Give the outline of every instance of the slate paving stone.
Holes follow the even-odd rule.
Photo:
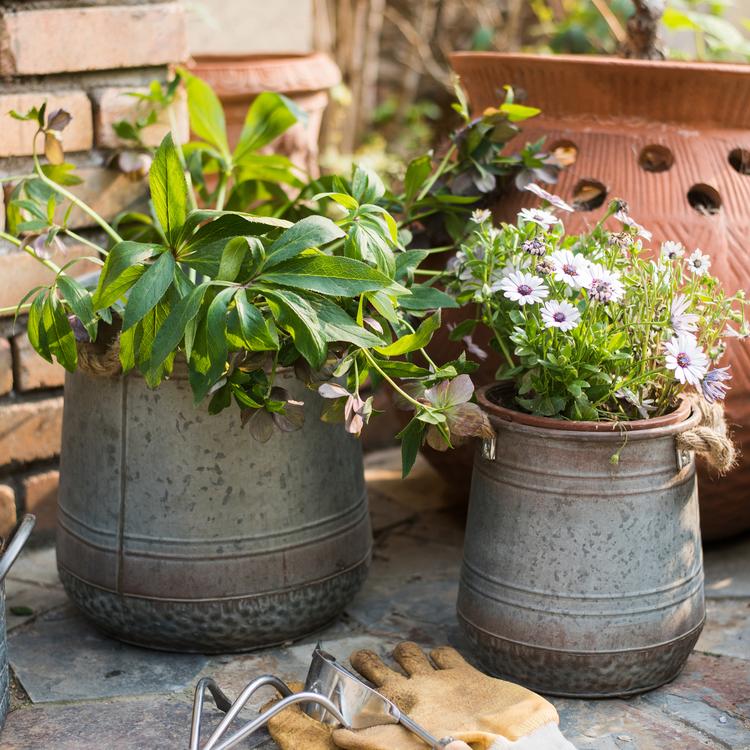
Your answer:
[[[56,562],[56,554],[54,546],[34,549],[24,549],[17,559],[7,577],[7,581],[17,581],[42,585],[56,586],[60,585]]]
[[[704,550],[705,588],[707,598],[750,598],[750,535],[745,535],[737,539],[714,545],[709,546]]]
[[[706,624],[696,647],[698,651],[743,659],[750,659],[750,599],[734,599],[706,600]]]
[[[49,611],[63,606],[68,602],[68,598],[61,586],[41,586],[12,579],[6,579],[6,595],[10,603],[7,613],[6,625],[8,632],[44,614]]]
[[[16,676],[31,699],[35,703],[106,698],[120,696],[170,692],[183,689],[207,663],[207,656],[171,654],[132,647],[107,638],[92,627],[69,607],[42,616],[23,628],[14,631],[9,638],[10,661]]]

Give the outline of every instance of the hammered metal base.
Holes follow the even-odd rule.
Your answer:
[[[458,617],[462,629],[474,648],[474,652],[485,669],[495,676],[519,683],[534,691],[554,696],[580,698],[602,698],[619,697],[647,692],[675,679],[683,668],[703,628],[704,621],[683,636],[667,643],[641,649],[601,652],[573,652],[536,647],[493,635],[477,627],[464,618],[459,610]]]
[[[225,653],[249,651],[300,638],[324,626],[340,614],[357,592],[366,578],[370,560],[369,556],[358,564],[336,575],[295,588],[271,593],[220,600],[178,601],[148,599],[121,595],[89,584],[58,566],[61,581],[71,600],[90,621],[107,634],[119,640],[147,648],[188,653]]]

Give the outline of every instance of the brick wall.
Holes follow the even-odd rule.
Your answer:
[[[143,206],[146,183],[134,182],[111,167],[112,150],[120,145],[112,130],[112,122],[129,117],[137,101],[125,94],[167,77],[168,65],[187,59],[185,20],[180,1],[97,0],[93,2],[59,0],[0,2],[0,177],[30,173],[32,124],[15,121],[5,115],[10,110],[24,111],[47,100],[49,111],[62,106],[74,116],[63,135],[67,160],[75,164],[85,183],[72,189],[106,218],[112,218],[124,209]],[[61,367],[46,363],[30,348],[22,316],[15,324],[12,317],[0,317],[0,535],[4,536],[13,528],[18,514],[27,510],[37,514],[40,532],[54,528],[62,415],[64,374]],[[0,239],[0,307],[14,306],[28,289],[50,280],[50,272],[26,254]],[[52,258],[59,266],[73,258],[92,254],[87,246],[69,241],[65,251]],[[69,224],[88,239],[99,237],[84,215],[73,213]],[[168,126],[163,122],[151,126],[147,139],[157,144]],[[187,134],[187,119],[183,101],[176,112],[182,138]],[[5,226],[4,192],[0,190],[0,230]],[[85,261],[76,266],[77,274],[91,271],[95,265]],[[13,184],[4,183],[6,199]]]

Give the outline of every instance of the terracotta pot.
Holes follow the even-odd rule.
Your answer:
[[[299,123],[288,130],[273,146],[273,151],[287,155],[293,162],[314,176],[318,176],[318,139],[323,115],[328,102],[328,89],[341,82],[341,73],[332,59],[321,53],[296,54],[196,57],[191,67],[192,72],[212,85],[224,106],[230,144],[233,148],[241,133],[247,109],[257,95],[265,91],[281,93],[292,99],[308,116],[307,124]]]
[[[501,386],[489,386],[476,394],[498,435],[495,455],[476,450],[457,609],[459,621],[476,656],[487,671],[543,693],[579,697],[605,697],[640,693],[668,682],[679,673],[700,634],[705,618],[698,498],[693,455],[680,447],[680,435],[697,426],[701,417],[684,401],[674,412],[658,418],[633,421],[624,426],[598,422],[579,423],[524,414],[497,404],[509,402]]]
[[[712,256],[712,270],[732,293],[740,288],[750,289],[750,105],[750,67],[744,65],[646,61],[574,56],[545,57],[488,53],[456,53],[451,60],[467,91],[474,112],[498,103],[505,83],[525,94],[527,103],[541,108],[544,114],[525,123],[519,139],[530,142],[545,136],[548,148],[566,147],[575,151],[575,159],[551,190],[572,203],[582,187],[598,183],[607,190],[600,207],[575,212],[564,219],[568,231],[577,233],[593,226],[614,196],[628,201],[632,216],[654,233],[653,247],[667,239],[679,240],[690,250],[698,246]],[[750,477],[750,456],[737,469],[722,479],[711,478],[706,470],[701,472],[702,535],[708,540],[726,537],[750,528],[750,504],[747,500]],[[734,436],[746,455],[750,453],[750,345],[732,340],[722,365],[731,365],[734,378],[727,403],[729,421],[737,426]],[[493,209],[498,220],[514,221],[519,208],[539,205],[534,195],[511,190]],[[490,383],[499,360],[491,357],[479,373],[478,384]]]

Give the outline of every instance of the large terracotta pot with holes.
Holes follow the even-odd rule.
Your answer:
[[[547,149],[561,148],[572,161],[551,190],[572,203],[578,199],[581,209],[565,220],[567,230],[577,233],[596,224],[613,196],[627,200],[632,216],[654,233],[654,247],[667,238],[681,241],[690,251],[697,246],[712,256],[712,270],[732,292],[750,285],[750,66],[740,65],[627,60],[601,57],[508,55],[492,53],[456,53],[451,60],[467,91],[474,112],[497,104],[507,83],[528,103],[542,109],[542,115],[525,123],[519,139],[533,141],[546,136]],[[746,455],[739,467],[725,478],[712,478],[705,467],[701,473],[700,499],[704,539],[719,539],[750,529],[750,342],[731,341],[723,364],[731,366],[734,377],[727,405],[730,422],[736,425],[735,437]],[[520,208],[539,204],[535,195],[510,190],[494,207],[497,219],[513,221]],[[480,371],[480,383],[492,382],[497,361],[489,360]]]
[[[323,115],[328,103],[328,90],[341,82],[341,73],[334,61],[325,54],[316,52],[307,54],[241,55],[196,57],[190,69],[213,87],[224,106],[229,140],[232,148],[240,137],[247,109],[255,97],[266,90],[288,95],[307,115],[307,122],[294,125],[275,142],[272,150],[287,155],[296,165],[318,176],[318,141]]]

